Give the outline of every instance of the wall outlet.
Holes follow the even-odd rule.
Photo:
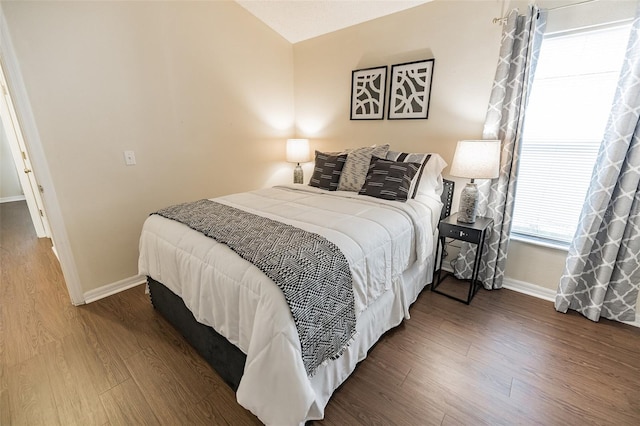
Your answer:
[[[135,155],[134,151],[124,151],[125,164],[128,165],[135,165],[136,163]]]

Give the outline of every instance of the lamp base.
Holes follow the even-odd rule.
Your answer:
[[[303,171],[299,163],[298,163],[294,170],[294,184],[302,184],[303,182]]]
[[[463,189],[460,198],[460,202],[457,221],[463,223],[474,223],[476,219],[476,215],[478,196],[478,192],[477,185],[473,182],[469,182]]]

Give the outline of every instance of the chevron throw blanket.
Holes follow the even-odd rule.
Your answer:
[[[340,357],[354,336],[356,323],[351,273],[346,258],[336,245],[319,235],[210,200],[204,200],[172,206],[154,213],[167,218],[180,222],[227,246],[244,259],[254,264],[281,289],[289,306],[299,334],[302,352],[302,358],[308,377],[312,376],[323,362]]]

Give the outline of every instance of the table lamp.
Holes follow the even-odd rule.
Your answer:
[[[459,209],[457,220],[463,223],[474,223],[476,219],[476,214],[478,198],[478,189],[473,179],[491,179],[499,177],[500,155],[500,140],[466,140],[458,142],[450,172],[451,176],[470,178],[471,182],[466,184],[461,193]]]
[[[288,139],[286,147],[286,158],[288,162],[297,163],[297,164],[294,170],[294,183],[303,183],[303,171],[300,165],[301,162],[310,162],[308,139]]]

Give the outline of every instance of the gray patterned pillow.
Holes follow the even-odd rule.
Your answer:
[[[421,166],[421,163],[399,162],[379,158],[374,156],[371,160],[367,176],[364,184],[358,194],[389,200],[405,202],[408,198],[409,192],[413,177],[417,174]]]
[[[337,188],[341,173],[346,161],[347,154],[337,155],[332,155],[324,153],[315,150],[315,158],[314,171],[309,183],[310,186],[316,187],[334,192]]]
[[[373,156],[384,158],[389,150],[389,144],[379,146],[358,148],[348,153],[347,160],[342,172],[338,186],[338,190],[359,192],[366,179],[370,163]]]

